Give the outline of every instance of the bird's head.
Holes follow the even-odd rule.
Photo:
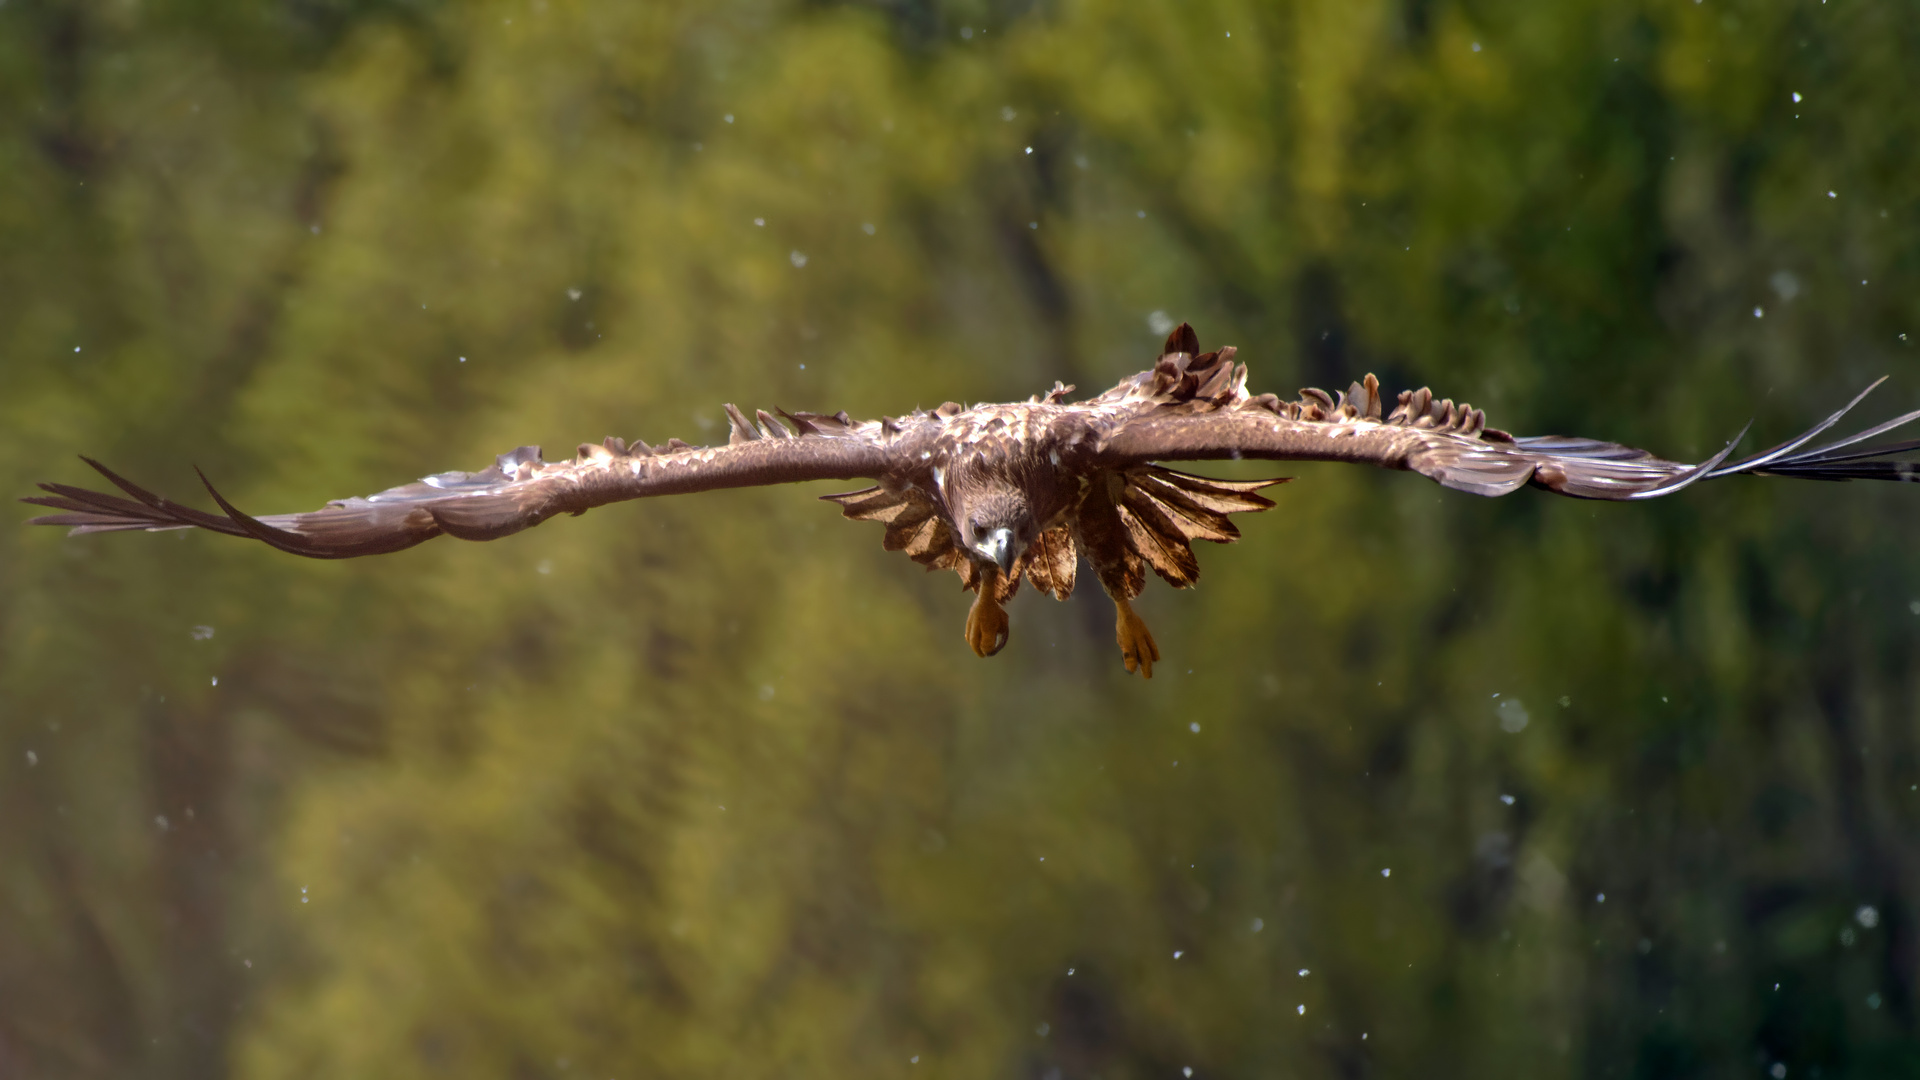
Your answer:
[[[995,484],[966,492],[952,507],[962,546],[975,561],[993,564],[1008,574],[1033,541],[1038,531],[1026,495],[1019,487],[1009,484]]]

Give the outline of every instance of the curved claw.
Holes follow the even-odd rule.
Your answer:
[[[983,581],[966,623],[965,638],[976,655],[984,658],[997,654],[1007,643],[1009,636],[1009,619],[1004,609],[993,596],[993,581]]]
[[[1138,671],[1144,678],[1151,679],[1153,663],[1161,659],[1157,645],[1143,620],[1135,613],[1126,599],[1116,597],[1114,601],[1116,609],[1116,639],[1121,649],[1126,670],[1130,672]]]

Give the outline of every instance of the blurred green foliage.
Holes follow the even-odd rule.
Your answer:
[[[1413,477],[1310,466],[1185,595],[1154,584],[1141,604],[1168,658],[1151,684],[1124,675],[1097,589],[1061,605],[1023,595],[1007,653],[981,663],[960,642],[966,599],[797,489],[736,492],[612,508],[485,546],[443,541],[387,559],[312,564],[213,536],[0,537],[0,1075],[51,1077],[1374,1076],[1867,1077],[1920,1074],[1920,765],[1915,491],[1736,480],[1648,506],[1458,496]],[[1757,439],[1784,438],[1886,372],[1875,415],[1920,404],[1920,21],[1894,0],[1649,2],[921,3],[5,0],[0,23],[0,488],[88,480],[79,451],[186,499],[197,463],[257,512],[305,509],[534,442],[721,437],[720,401],[879,415],[943,401],[1022,398],[1061,377],[1092,393],[1147,362],[1168,317],[1242,348],[1256,392],[1380,375],[1481,405],[1502,428],[1585,433],[1699,458],[1753,416]]]

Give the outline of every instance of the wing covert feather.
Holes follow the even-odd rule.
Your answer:
[[[1502,495],[1530,481],[1537,459],[1508,445],[1454,432],[1434,431],[1355,417],[1331,421],[1295,420],[1252,405],[1205,413],[1150,415],[1128,422],[1106,440],[1101,449],[1102,463],[1116,468],[1141,462],[1243,459],[1344,462],[1416,471],[1450,487],[1485,495]]]

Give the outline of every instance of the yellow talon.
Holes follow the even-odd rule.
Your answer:
[[[996,582],[989,574],[982,581],[966,622],[965,636],[969,645],[977,655],[984,658],[994,655],[1003,648],[1009,638],[1009,619],[1004,609],[995,598]]]
[[[1114,601],[1116,609],[1116,638],[1122,652],[1125,666],[1129,673],[1138,670],[1145,678],[1151,679],[1153,663],[1161,658],[1156,643],[1143,620],[1135,613],[1126,599],[1116,597]]]

